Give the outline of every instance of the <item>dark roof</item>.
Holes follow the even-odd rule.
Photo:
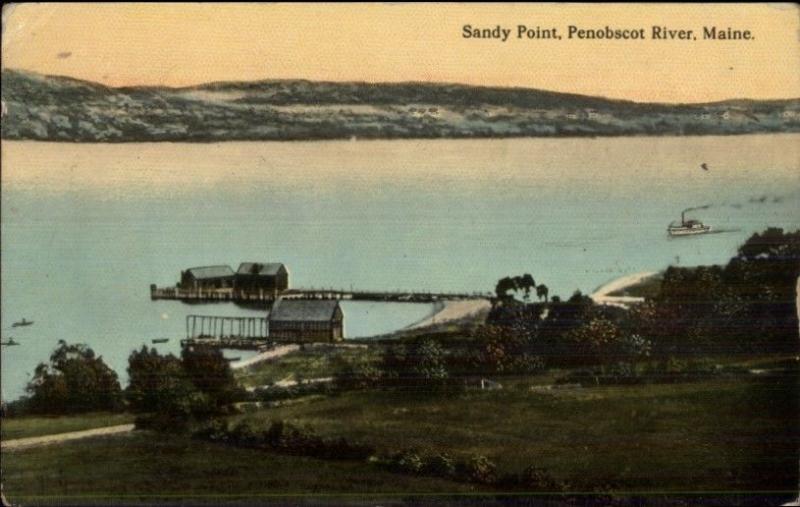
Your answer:
[[[204,279],[215,278],[230,277],[234,275],[234,273],[231,267],[226,265],[218,265],[214,266],[210,266],[189,268],[187,271],[196,279]]]
[[[237,274],[252,275],[276,275],[283,265],[282,263],[264,263],[242,262],[238,269]]]
[[[271,321],[322,321],[326,322],[332,320],[335,314],[335,311],[339,304],[338,300],[304,300],[278,299],[273,305],[268,318]]]

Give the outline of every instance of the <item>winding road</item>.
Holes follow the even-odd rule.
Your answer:
[[[68,441],[92,437],[112,435],[131,432],[135,428],[134,424],[123,424],[86,430],[32,437],[0,441],[0,449],[3,451],[11,451],[53,444],[62,443]]]

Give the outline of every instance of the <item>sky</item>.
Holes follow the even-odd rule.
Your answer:
[[[300,78],[315,80],[384,82],[413,81],[453,82],[478,85],[527,87],[641,101],[674,102],[701,102],[739,98],[767,99],[800,97],[800,10],[789,4],[736,5],[630,4],[376,4],[40,4],[17,4],[3,11],[2,66],[49,74],[64,75],[113,85],[149,85],[182,86],[214,81]],[[653,25],[694,31],[699,40],[602,41],[566,39],[568,25],[584,28],[644,28],[649,37]],[[702,40],[703,26],[731,27],[750,30],[755,38],[749,41]],[[508,41],[462,38],[464,24],[482,28],[505,27],[513,31]],[[544,28],[557,27],[563,40],[516,39],[516,29],[519,24]]]

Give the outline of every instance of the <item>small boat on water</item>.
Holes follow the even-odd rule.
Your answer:
[[[12,324],[12,327],[16,327],[27,326],[31,325],[35,322],[31,321],[27,321],[24,317],[21,321],[16,322]]]
[[[17,346],[22,345],[18,342],[16,342],[12,337],[6,342],[2,342],[2,345],[9,346]]]
[[[152,343],[154,344],[158,344],[165,343],[169,341],[169,338],[160,338],[156,339],[152,339]]]
[[[701,221],[692,219],[685,219],[685,211],[681,213],[681,220],[679,224],[673,222],[668,226],[667,231],[670,236],[684,236],[702,234],[707,233],[711,231],[711,226],[704,225]]]

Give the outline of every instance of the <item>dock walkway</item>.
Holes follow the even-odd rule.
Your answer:
[[[150,290],[151,300],[178,300],[190,302],[232,302],[249,303],[264,302],[270,304],[278,297],[289,299],[324,300],[349,300],[366,301],[430,303],[440,301],[469,300],[490,298],[493,294],[476,292],[467,293],[388,291],[372,291],[314,288],[305,288],[289,289],[278,293],[268,292],[248,293],[231,289],[199,290],[186,290],[175,287],[166,287],[160,288],[152,284]]]

